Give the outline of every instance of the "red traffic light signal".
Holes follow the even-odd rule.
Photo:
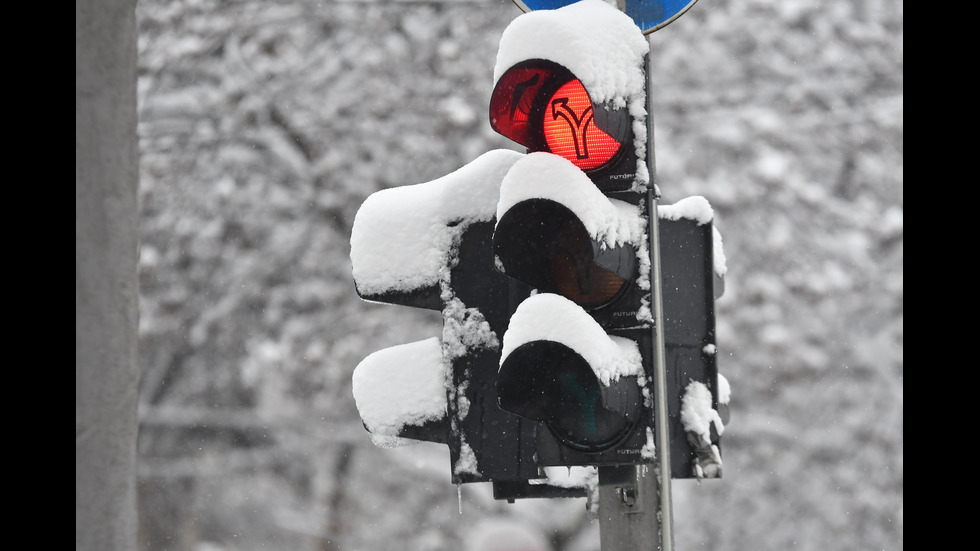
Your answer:
[[[646,76],[644,64],[649,45],[631,19],[613,6],[596,2],[579,2],[554,10],[543,10],[525,14],[513,21],[501,37],[494,74],[494,89],[491,95],[489,113],[491,126],[497,132],[526,147],[529,152],[549,152],[563,157],[585,172],[603,193],[642,192],[648,182],[646,159]]]
[[[618,161],[631,158],[635,164],[635,155],[628,154],[634,147],[631,125],[632,118],[624,107],[616,109],[603,104],[595,105],[582,82],[567,69],[551,61],[536,59],[521,63],[508,70],[497,82],[490,100],[490,123],[495,131],[534,151],[546,151],[562,156],[584,171],[601,173],[619,165]],[[622,177],[611,181],[602,189],[609,191],[630,189],[631,178]]]

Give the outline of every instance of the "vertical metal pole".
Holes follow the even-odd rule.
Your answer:
[[[138,327],[139,166],[137,120],[137,35],[136,0],[97,0],[76,2],[76,227],[75,271],[76,279],[75,385],[76,411],[76,551],[126,551],[139,548],[137,482],[138,392],[139,388]]]
[[[648,195],[651,218],[650,224],[651,242],[651,259],[654,274],[652,284],[654,319],[654,370],[656,446],[657,467],[655,476],[659,481],[659,508],[661,524],[661,551],[673,551],[672,519],[672,509],[670,447],[666,389],[666,374],[663,332],[663,306],[661,298],[661,280],[659,270],[660,261],[659,240],[659,222],[657,218],[657,198],[652,190]]]
[[[649,50],[645,58],[645,65],[647,96],[647,159],[650,181],[648,192],[648,205],[650,240],[651,282],[651,290],[654,321],[653,332],[654,348],[653,353],[654,363],[656,454],[658,462],[657,477],[659,481],[659,508],[661,528],[661,551],[673,551],[672,516],[672,507],[670,449],[670,442],[666,388],[667,384],[665,357],[663,300],[662,289],[658,206],[659,190],[656,181],[652,87],[650,56]],[[652,51],[652,32],[648,39]]]
[[[604,551],[656,551],[663,548],[658,544],[661,534],[658,514],[658,482],[655,473],[647,466],[621,466],[599,467],[599,503],[598,512],[600,524],[600,549]]]
[[[658,206],[659,192],[656,182],[652,88],[650,53],[645,56],[645,66],[647,94],[647,159],[650,181],[647,195],[649,220],[651,275],[651,291],[654,320],[653,333],[654,348],[653,352],[654,368],[656,445],[657,467],[656,475],[659,482],[659,508],[661,528],[661,551],[673,551],[672,508],[670,449],[669,445],[670,441],[666,390],[667,384],[665,358],[663,301],[662,289]]]
[[[651,298],[654,321],[652,329],[654,379],[656,466],[650,473],[646,465],[636,466],[599,467],[599,488],[600,549],[604,551],[673,551],[671,474],[666,387],[665,349],[663,331],[664,324],[660,262],[660,243],[657,205],[659,194],[656,189],[652,98],[650,76],[650,53],[645,56],[647,127],[647,165],[650,179],[646,198],[647,204],[651,273]]]

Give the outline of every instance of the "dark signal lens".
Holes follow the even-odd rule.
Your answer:
[[[601,129],[596,123],[592,102],[585,88],[579,80],[573,79],[560,87],[552,96],[543,114],[543,134],[548,150],[569,160],[581,169],[586,171],[602,166],[611,160],[619,151],[622,145],[619,141]]]
[[[567,370],[558,374],[558,388],[554,390],[559,396],[558,402],[563,406],[555,409],[547,424],[552,433],[569,446],[586,452],[601,452],[613,446],[632,430],[633,423],[625,416],[608,410],[602,404],[600,385],[593,374],[577,371]]]
[[[603,396],[603,389],[592,368],[584,358],[565,344],[546,340],[534,340],[519,346],[502,362],[497,381],[498,403],[501,409],[532,420],[543,422],[557,439],[570,448],[588,453],[599,453],[619,445],[635,428],[642,404],[639,386],[632,382],[623,387],[623,408],[610,409]]]
[[[553,285],[555,292],[585,308],[596,308],[609,303],[617,296],[627,283],[626,279],[596,264],[592,240],[580,225],[569,223],[555,234],[555,239],[549,248],[547,261],[549,278]]]

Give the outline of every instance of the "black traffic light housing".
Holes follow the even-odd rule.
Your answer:
[[[502,182],[492,247],[497,269],[536,290],[516,308],[504,337],[497,387],[500,408],[539,423],[536,438],[536,460],[540,466],[614,465],[631,464],[652,460],[650,391],[651,339],[649,318],[649,282],[643,275],[649,268],[640,207],[602,195],[586,174],[569,160],[547,152],[534,152],[515,163]]]
[[[635,465],[654,461],[654,429],[668,422],[674,478],[720,474],[719,431],[683,419],[693,405],[718,410],[718,379],[714,353],[714,312],[713,229],[709,220],[685,215],[660,216],[662,265],[652,267],[648,223],[656,202],[647,160],[646,58],[649,46],[628,16],[606,4],[597,2],[526,14],[512,21],[501,40],[490,107],[491,127],[527,148],[527,155],[501,150],[490,152],[450,175],[431,182],[381,191],[368,198],[356,217],[351,239],[351,260],[357,293],[366,300],[442,311],[443,336],[373,353],[354,369],[354,395],[365,426],[379,440],[415,439],[449,444],[453,483],[492,481],[497,499],[584,496],[586,488],[549,485],[544,466]],[[661,270],[663,293],[668,419],[654,418],[653,368],[655,352],[650,288],[651,270]],[[410,364],[429,385],[417,402],[395,383]],[[406,410],[396,411],[377,397],[394,395]],[[419,366],[408,360],[421,355],[427,359]],[[553,40],[535,40],[546,29]]]
[[[657,424],[669,424],[672,475],[677,478],[699,477],[711,470],[709,455],[720,461],[717,430],[704,433],[683,417],[695,387],[709,391],[711,409],[718,409],[714,324],[713,226],[703,218],[672,215],[658,219],[661,266],[650,266],[654,248],[648,233],[636,234],[636,228],[647,228],[659,195],[649,180],[652,168],[647,165],[647,59],[649,45],[632,22],[614,9],[590,6],[589,16],[603,21],[585,22],[580,16],[564,18],[561,9],[514,21],[502,37],[489,113],[493,129],[527,148],[528,156],[514,165],[502,183],[493,242],[496,268],[534,289],[534,294],[517,307],[505,336],[497,387],[500,407],[537,423],[535,456],[539,465],[633,465],[652,462]],[[572,336],[561,339],[539,325],[590,322],[596,342],[619,342],[634,347],[639,365],[626,376],[604,380],[601,358],[589,358]],[[667,419],[655,419],[654,365],[658,361],[653,330],[662,332],[666,382]],[[655,270],[661,281],[664,328],[653,328],[651,283]],[[561,315],[547,311],[537,297],[547,294],[561,295],[576,304]],[[544,33],[570,38],[565,49],[537,40]],[[525,304],[534,302],[535,321],[520,315]],[[570,167],[544,157],[563,159]]]

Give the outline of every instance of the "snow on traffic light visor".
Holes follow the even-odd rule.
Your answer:
[[[517,64],[500,77],[492,93],[490,104],[490,123],[495,131],[534,151],[546,151],[562,156],[587,173],[608,166],[624,149],[623,145],[631,139],[630,118],[626,110],[594,105],[584,85],[567,69],[554,62],[536,59]]]

